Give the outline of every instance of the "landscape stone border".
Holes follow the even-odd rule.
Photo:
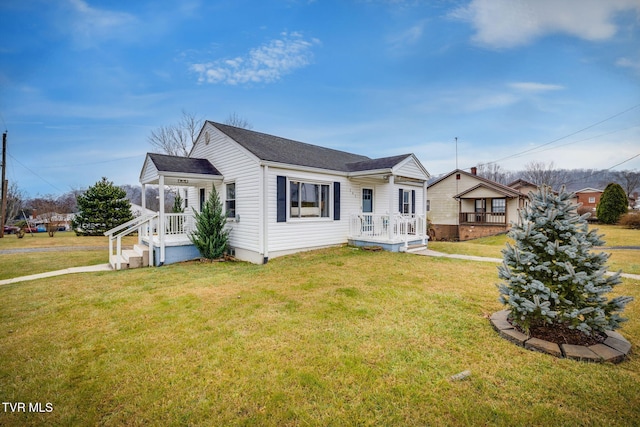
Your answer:
[[[531,337],[518,331],[508,320],[509,310],[502,310],[491,315],[490,320],[493,327],[499,334],[503,338],[529,350],[536,351],[549,354],[559,358],[565,358],[582,361],[601,363],[607,362],[614,363],[619,363],[625,360],[631,349],[631,345],[623,336],[616,332],[612,331],[606,331],[607,338],[604,342],[590,346],[563,344],[560,345],[536,338]]]

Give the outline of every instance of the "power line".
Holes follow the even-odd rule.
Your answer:
[[[34,175],[40,179],[44,182],[52,187],[58,191],[61,192],[63,191],[47,180],[32,170],[10,154],[7,155],[10,157],[27,170]]]
[[[487,164],[496,163],[513,158],[518,157],[524,154],[552,144],[559,141],[567,138],[594,127],[630,111],[640,107],[640,104],[637,104],[629,108],[590,125],[574,132],[537,146],[502,158],[491,162],[487,162]]]

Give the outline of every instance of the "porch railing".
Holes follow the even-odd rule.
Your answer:
[[[165,235],[176,235],[191,234],[195,229],[195,219],[192,214],[184,213],[166,213],[165,216]]]
[[[421,238],[425,242],[427,237],[426,226],[426,221],[424,215],[417,215],[413,214],[409,215],[397,214],[393,215],[393,225],[390,231],[390,215],[382,214],[360,213],[362,214],[352,214],[350,218],[350,236],[353,238],[363,238],[372,240],[389,241],[405,241],[405,248],[410,240]]]
[[[459,216],[459,223],[462,224],[470,223],[481,224],[489,224],[506,225],[506,214],[498,212],[461,212]]]
[[[143,215],[108,231],[103,234],[109,238],[109,260],[116,269],[120,271],[122,264],[122,237],[137,231],[138,237],[138,243],[142,243],[142,238],[146,236],[152,235],[157,226],[158,213],[150,215]],[[151,255],[153,252],[153,244],[151,240],[149,250]],[[115,240],[115,249],[114,247]]]

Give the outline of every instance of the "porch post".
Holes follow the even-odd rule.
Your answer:
[[[141,195],[141,202],[142,210],[141,214],[143,217],[146,213],[146,184],[142,183],[141,186],[142,186]],[[138,244],[141,245],[142,243],[143,231],[142,227],[140,227],[138,233]],[[151,232],[151,238],[152,236],[152,230]]]
[[[160,174],[159,179],[159,210],[158,227],[158,231],[160,247],[160,256],[159,265],[163,265],[165,258],[165,210],[164,203],[165,205],[164,195],[164,176]]]
[[[146,184],[142,183],[141,201],[142,211],[143,216],[146,210]]]
[[[389,196],[389,210],[388,233],[388,237],[391,242],[394,236],[394,210],[397,205],[394,201],[394,193],[395,195],[394,186],[394,177],[391,173],[388,180]]]

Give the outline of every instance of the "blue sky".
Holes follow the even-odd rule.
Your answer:
[[[553,162],[556,168],[609,168],[620,163],[615,169],[640,169],[640,138],[640,0],[475,0],[469,1],[421,0],[273,0],[167,1],[22,0],[0,2],[0,127],[8,131],[7,178],[30,196],[61,193],[91,185],[104,176],[118,184],[137,184],[145,153],[152,150],[147,138],[153,129],[179,121],[182,110],[221,123],[233,112],[245,119],[258,131],[374,157],[414,152],[433,176],[456,168],[456,136],[459,168],[495,161],[505,170],[519,170],[531,161]]]

